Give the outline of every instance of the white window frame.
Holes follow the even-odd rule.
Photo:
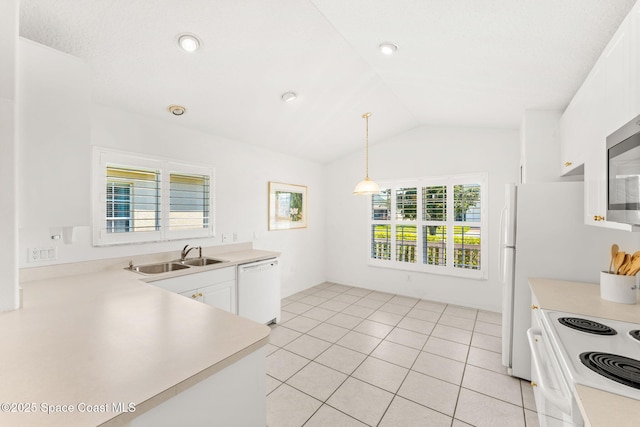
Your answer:
[[[391,189],[391,214],[389,220],[373,220],[373,213],[372,198],[368,204],[368,221],[367,256],[369,265],[378,267],[462,277],[472,279],[487,279],[489,266],[488,245],[488,173],[477,173],[475,174],[453,175],[402,180],[379,181],[380,189]],[[468,269],[453,266],[454,240],[454,226],[463,225],[480,226],[480,254],[481,258],[480,269]],[[454,196],[453,185],[480,184],[480,222],[467,221],[463,222],[454,221]],[[447,225],[446,265],[433,265],[423,263],[423,227],[429,225]],[[423,220],[422,211],[422,193],[421,188],[430,186],[447,186],[447,217],[446,221],[431,222]],[[398,225],[416,225],[416,263],[396,261],[396,251],[397,247],[396,230]],[[416,220],[404,220],[396,218],[396,190],[402,188],[413,188],[417,188],[416,196],[417,211]],[[372,258],[372,229],[374,225],[391,225],[391,250],[390,260]]]
[[[192,238],[214,237],[216,233],[215,226],[215,170],[212,166],[206,165],[175,161],[158,157],[126,152],[99,147],[94,147],[92,165],[92,187],[93,191],[92,216],[93,246],[99,246],[164,241]],[[123,166],[160,171],[160,229],[155,231],[116,233],[107,233],[105,225],[106,211],[106,193],[107,183],[106,170],[107,166]],[[188,230],[169,230],[170,202],[170,173],[201,175],[209,177],[209,223],[207,228]]]

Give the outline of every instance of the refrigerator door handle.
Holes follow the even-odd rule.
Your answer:
[[[500,270],[500,282],[504,284],[506,279],[505,264],[505,249],[504,245],[506,244],[506,222],[507,206],[504,206],[501,212],[500,221],[500,229],[501,237],[500,235],[502,249],[500,255],[500,262],[499,266]]]

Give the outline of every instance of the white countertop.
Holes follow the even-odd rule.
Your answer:
[[[574,282],[540,278],[529,278],[529,284],[542,309],[578,314],[635,323],[640,323],[640,304],[620,304],[601,299],[598,284]],[[577,400],[587,427],[637,427],[640,422],[640,401],[621,396],[581,385],[576,385]],[[637,301],[640,303],[640,295]]]
[[[270,328],[201,303],[161,289],[143,281],[145,277],[119,268],[48,279],[33,280],[21,284],[24,290],[23,309],[0,314],[0,330],[2,345],[0,352],[0,403],[35,404],[38,412],[17,414],[0,411],[0,425],[23,426],[66,426],[121,425],[132,415],[110,412],[78,412],[78,404],[111,406],[113,402],[134,403],[138,414],[160,403],[267,344]],[[246,250],[223,255],[230,261],[219,268],[279,255],[263,251]],[[43,405],[73,405],[76,412],[47,414],[42,412]]]

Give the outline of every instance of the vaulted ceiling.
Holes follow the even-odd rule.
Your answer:
[[[181,124],[217,135],[323,163],[364,147],[364,112],[371,111],[370,128],[371,144],[419,125],[491,127],[517,129],[525,109],[565,109],[615,30],[637,0],[186,0],[20,0],[20,35],[83,59],[91,69],[93,102]],[[182,52],[177,43],[179,33],[195,33],[203,43],[195,53]],[[377,45],[389,41],[400,47],[394,55],[382,55]],[[179,118],[166,112],[171,103],[184,105],[188,112]],[[291,103],[282,102],[281,94],[293,90],[299,97]]]

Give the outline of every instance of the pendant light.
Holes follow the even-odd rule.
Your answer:
[[[365,195],[378,194],[380,191],[378,184],[371,180],[368,175],[368,120],[372,113],[369,112],[362,115],[366,122],[366,150],[365,154],[366,172],[365,179],[357,184],[353,192],[356,195]]]

